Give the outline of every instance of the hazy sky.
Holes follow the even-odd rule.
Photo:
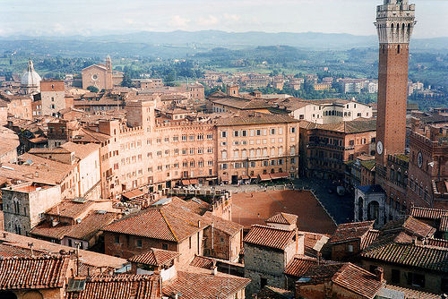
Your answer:
[[[213,29],[231,32],[263,31],[268,32],[305,32],[348,33],[358,35],[376,35],[374,24],[376,6],[382,4],[383,0],[2,0],[0,12],[0,36],[10,36],[15,34],[38,35],[94,35],[124,31],[169,31],[180,30],[193,31]],[[418,38],[448,36],[448,0],[411,0],[408,2],[416,4],[416,18],[418,22],[413,36]]]

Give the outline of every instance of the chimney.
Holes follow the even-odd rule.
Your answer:
[[[377,277],[377,279],[378,281],[383,282],[384,280],[384,272],[382,267],[378,267],[375,269],[375,273]]]

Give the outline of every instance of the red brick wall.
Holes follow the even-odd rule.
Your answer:
[[[376,155],[377,162],[384,164],[388,154],[403,153],[405,148],[406,126],[407,87],[408,77],[408,68],[409,44],[381,44],[379,51],[378,91],[377,136],[377,141],[382,141],[384,148],[382,155]]]

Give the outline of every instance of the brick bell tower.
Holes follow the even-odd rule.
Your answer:
[[[390,155],[404,153],[405,149],[406,125],[407,89],[408,75],[409,44],[415,21],[415,4],[408,4],[408,0],[384,0],[383,5],[377,5],[377,15],[375,25],[377,29],[379,41],[378,97],[378,101],[376,135],[377,146],[376,151],[376,159],[377,165],[386,166],[387,156]]]

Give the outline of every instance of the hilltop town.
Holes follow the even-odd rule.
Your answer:
[[[409,43],[414,25],[415,5],[405,0],[385,0],[377,9],[376,25],[379,41],[378,79],[322,78],[312,73],[302,78],[281,75],[206,73],[202,82],[187,82],[173,86],[159,78],[132,79],[131,87],[123,87],[124,73],[114,69],[111,57],[83,69],[77,86],[72,79],[42,79],[31,60],[21,76],[1,83],[0,102],[0,297],[8,299],[158,298],[306,298],[445,298],[448,288],[448,108],[438,108],[426,113],[407,103],[408,96],[416,90],[425,93],[422,83],[408,83]],[[330,90],[336,86],[346,93],[369,93],[378,95],[378,103],[363,103],[353,99],[304,99],[285,94],[264,94],[260,89],[269,86],[279,89],[301,90],[306,84],[316,90]]]

